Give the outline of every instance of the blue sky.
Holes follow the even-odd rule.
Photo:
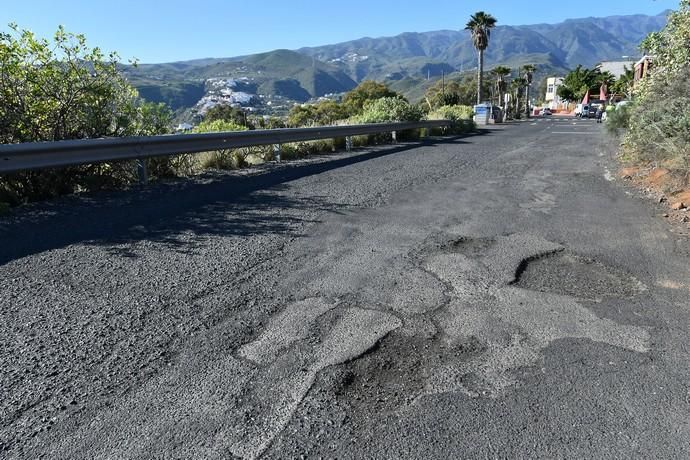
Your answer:
[[[68,31],[86,34],[90,46],[99,46],[105,51],[117,51],[123,59],[137,58],[141,62],[166,62],[207,57],[229,57],[284,48],[293,49],[335,43],[367,36],[375,37],[443,29],[462,29],[471,13],[482,10],[492,13],[502,25],[514,25],[559,22],[568,18],[633,14],[657,14],[667,9],[677,9],[678,0],[503,0],[481,1],[462,0],[406,1],[349,0],[345,2],[330,2],[326,0],[241,0],[119,0],[106,2],[98,0],[1,0],[0,15],[0,30],[5,30],[8,23],[15,22],[22,28],[30,29],[41,36],[50,37],[61,23]]]

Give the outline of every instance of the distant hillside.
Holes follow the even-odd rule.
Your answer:
[[[521,26],[498,26],[492,32],[490,45],[486,53],[486,67],[509,63],[522,64],[528,62],[527,56],[537,63],[558,69],[570,69],[580,64],[590,67],[604,60],[616,60],[624,56],[638,56],[637,46],[648,33],[660,30],[665,25],[667,11],[657,16],[638,15],[575,19],[552,25],[544,24]],[[299,52],[339,66],[355,80],[366,78],[384,78],[396,72],[404,76],[415,77],[425,76],[424,65],[443,63],[459,70],[476,67],[476,54],[466,30],[443,30],[422,33],[406,33],[393,37],[367,38],[326,46],[302,48]]]
[[[270,52],[238,58],[218,59],[205,59],[187,62],[159,64],[147,64],[125,68],[125,74],[145,98],[157,102],[166,102],[174,109],[178,109],[193,106],[208,92],[207,81],[220,78],[232,79],[235,83],[232,88],[226,89],[226,93],[232,90],[269,97],[278,97],[293,101],[302,102],[331,93],[345,92],[355,87],[356,83],[341,69],[334,65],[321,62],[314,58],[290,50],[277,50]]]
[[[337,44],[306,48],[295,51],[279,50],[260,54],[230,58],[206,58],[188,61],[125,68],[127,76],[146,99],[167,103],[177,110],[193,107],[196,112],[216,103],[228,102],[253,105],[267,112],[285,111],[295,102],[302,102],[331,93],[340,93],[350,90],[359,82],[366,79],[384,80],[414,101],[419,100],[428,86],[443,73],[459,75],[476,67],[476,54],[466,30],[443,30],[421,33],[404,33],[393,37],[365,38]],[[520,26],[498,26],[492,32],[490,45],[486,53],[486,70],[499,64],[515,68],[527,63],[538,64],[537,81],[547,74],[562,74],[580,64],[590,67],[604,60],[619,60],[624,56],[639,56],[638,44],[648,33],[660,30],[665,24],[668,11],[656,16],[639,15],[573,19],[557,24],[543,24]]]

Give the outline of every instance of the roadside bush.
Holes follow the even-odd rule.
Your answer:
[[[404,99],[399,97],[384,97],[382,98],[367,102],[364,106],[362,114],[354,118],[359,123],[381,123],[390,122],[419,121],[422,117],[422,113],[419,108],[411,104]]]
[[[138,93],[118,71],[118,57],[114,52],[106,56],[97,48],[88,48],[84,35],[70,34],[60,27],[51,41],[39,39],[30,31],[22,30],[11,23],[9,33],[0,33],[0,144],[159,134],[167,133],[173,115],[165,105],[148,103],[139,98]],[[78,191],[124,184],[136,180],[136,169],[132,161],[71,167],[56,170],[21,173],[3,176],[0,180],[0,201],[13,204],[42,199]],[[155,164],[166,170],[165,160],[156,160]],[[154,175],[160,169],[153,168]]]
[[[654,163],[656,167],[661,164],[673,169],[681,169],[687,173],[690,172],[688,165],[690,161],[690,109],[690,70],[685,69],[676,73],[676,78],[671,80],[663,79],[654,79],[649,82],[648,91],[654,95],[638,102],[631,111],[629,119],[629,128],[625,140],[627,149],[640,161]]]
[[[234,169],[247,166],[246,157],[251,151],[247,149],[224,149],[220,150],[198,154],[194,156],[192,162],[194,165],[189,172],[192,173],[196,172],[200,169]],[[216,119],[209,121],[205,121],[201,123],[192,131],[199,134],[204,133],[244,131],[249,129],[233,121],[224,119]]]
[[[447,129],[438,128],[431,130],[431,135],[452,134],[460,134],[474,130],[475,126],[474,122],[472,120],[474,113],[473,107],[458,105],[451,105],[449,106],[442,106],[430,113],[426,118],[430,120],[451,120],[458,123],[453,128]]]
[[[430,120],[450,120],[454,121],[467,120],[472,120],[474,113],[473,107],[461,105],[449,105],[440,107],[430,113],[427,117]]]
[[[380,83],[372,80],[365,80],[352,90],[345,95],[343,99],[343,104],[347,109],[350,114],[358,114],[362,112],[367,103],[383,98],[393,98],[402,97],[397,93],[389,89],[384,83]]]
[[[690,98],[690,48],[688,44],[690,37],[690,0],[681,0],[679,9],[669,16],[667,25],[661,32],[651,34],[641,43],[641,48],[647,50],[647,54],[655,56],[650,75],[637,85],[635,89],[637,96],[635,103],[630,111],[629,126],[624,142],[624,156],[638,163],[662,166],[685,174],[686,182],[690,177]]]
[[[349,106],[330,100],[326,100],[314,104],[294,105],[288,115],[287,124],[292,127],[302,127],[331,125],[340,120],[346,119],[352,114]]]
[[[344,147],[344,139],[324,139],[320,140],[315,140],[290,143],[282,145],[282,151],[281,158],[284,160],[288,160],[302,158],[311,155],[326,152],[330,152],[334,151],[338,148]]]
[[[630,105],[622,105],[617,107],[611,106],[608,107],[606,113],[606,119],[605,128],[610,134],[618,136],[623,131],[629,127],[632,108]]]

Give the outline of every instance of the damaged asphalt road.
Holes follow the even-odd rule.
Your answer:
[[[631,195],[604,171],[614,167],[610,143],[592,121],[550,119],[495,127],[482,136],[440,139],[324,157],[123,192],[68,198],[26,209],[24,214],[0,220],[0,334],[0,458],[340,458],[629,457],[686,458],[690,456],[690,251],[688,241],[657,218],[654,206]]]

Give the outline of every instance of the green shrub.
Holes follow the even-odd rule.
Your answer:
[[[687,41],[690,36],[690,0],[681,0],[679,9],[670,15],[667,24],[662,31],[650,34],[641,45],[654,59],[650,75],[637,84],[635,88],[636,101],[630,111],[629,123],[624,142],[624,156],[638,163],[660,165],[685,174],[686,180],[690,178],[690,98],[690,70],[687,65],[690,60],[690,48]]]
[[[430,120],[450,120],[454,121],[467,120],[472,120],[474,113],[473,107],[461,105],[450,105],[440,107],[430,113],[427,117]]]
[[[690,109],[690,69],[683,69],[673,73],[674,78],[658,77],[646,82],[649,96],[640,99],[632,108],[629,115],[629,128],[625,137],[626,152],[639,162],[652,163],[656,166],[663,165],[668,168],[681,170],[686,174],[690,174]]]
[[[197,167],[193,168],[194,172],[199,169],[234,169],[247,166],[246,156],[250,151],[247,149],[223,149],[218,151],[206,152],[198,155],[196,159]],[[234,132],[235,131],[246,131],[248,128],[239,124],[234,121],[222,119],[217,119],[202,122],[194,129],[194,133]]]
[[[611,134],[617,136],[621,134],[621,131],[627,129],[629,126],[632,108],[629,104],[616,107],[612,106],[607,107],[605,129]]]
[[[85,36],[68,33],[60,26],[52,41],[37,38],[32,32],[10,25],[9,33],[0,33],[0,140],[3,144],[109,137],[150,135],[168,133],[172,115],[166,105],[144,102],[119,71],[119,57],[114,53],[105,56],[98,48],[88,48]],[[136,180],[136,167],[132,161],[69,167],[57,170],[35,171],[6,175],[0,178],[0,200],[15,205],[28,201],[38,200],[78,191],[124,184]]]
[[[422,113],[419,108],[411,104],[404,99],[399,97],[385,97],[365,103],[363,111],[359,116],[355,117],[355,120],[360,123],[379,123],[392,122],[419,121],[422,117]]]

